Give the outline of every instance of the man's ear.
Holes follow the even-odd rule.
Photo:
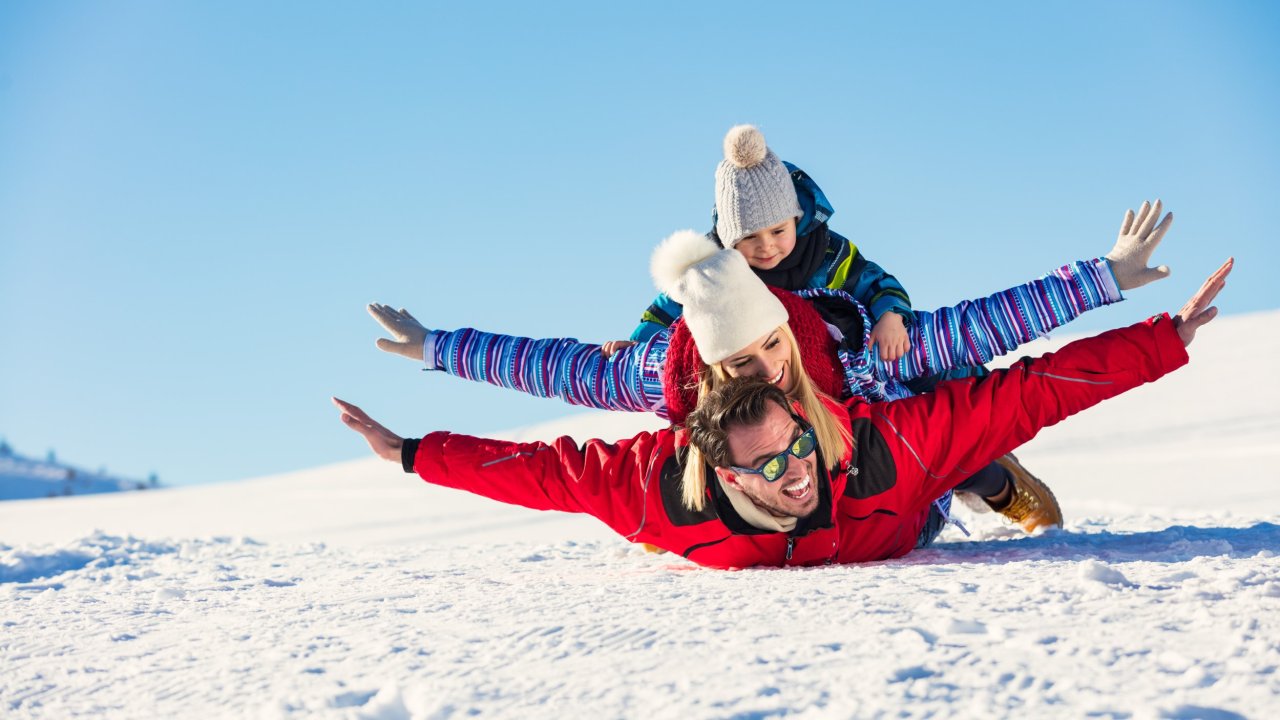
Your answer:
[[[738,480],[736,475],[730,468],[720,467],[715,467],[714,471],[717,477],[724,483],[737,490],[742,490],[742,485]]]

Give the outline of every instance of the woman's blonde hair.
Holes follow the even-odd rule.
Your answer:
[[[802,414],[814,428],[829,471],[835,470],[844,455],[852,448],[852,434],[846,423],[841,422],[823,403],[821,399],[833,400],[814,386],[804,368],[796,339],[789,326],[784,323],[778,328],[790,343],[790,363],[795,384],[787,398],[798,404]],[[705,479],[706,465],[703,455],[695,445],[690,443],[686,455],[682,478],[682,501],[687,508],[698,512],[704,508],[706,493]],[[698,388],[699,400],[731,378],[720,363],[710,366],[702,365],[699,371]],[[839,448],[841,452],[831,452],[832,448]]]

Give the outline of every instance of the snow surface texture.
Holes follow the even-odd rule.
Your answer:
[[[133,717],[391,718],[512,717],[965,717],[1268,718],[1280,716],[1280,379],[1256,363],[1280,351],[1280,312],[1221,318],[1200,333],[1189,368],[1045,432],[1019,456],[1057,491],[1068,527],[1029,538],[1001,525],[992,514],[966,517],[973,539],[948,530],[943,544],[893,562],[802,570],[711,571],[628,545],[592,519],[512,508],[419,482],[374,458],[278,477],[186,489],[0,504],[0,717]],[[638,416],[589,414],[522,432],[523,437],[627,435],[655,420]]]

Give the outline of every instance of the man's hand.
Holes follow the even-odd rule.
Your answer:
[[[1225,280],[1233,268],[1234,258],[1230,258],[1212,274],[1172,320],[1177,331],[1185,346],[1189,346],[1199,328],[1212,320],[1217,314],[1219,308],[1210,305],[1218,293],[1225,285]]]
[[[386,352],[403,356],[413,360],[423,361],[423,344],[428,330],[406,310],[402,308],[398,311],[387,305],[373,303],[367,306],[368,312],[396,339],[379,338],[376,343],[378,348]]]
[[[624,348],[636,345],[636,342],[628,340],[607,341],[601,348],[601,353],[605,359],[611,358],[615,353]]]
[[[358,407],[334,397],[332,401],[342,411],[340,420],[346,425],[364,437],[372,450],[377,456],[400,465],[403,439],[373,420]]]
[[[890,311],[885,313],[875,324],[870,335],[870,344],[878,347],[881,360],[892,362],[897,360],[910,350],[911,344],[902,318],[898,313]]]
[[[1162,209],[1161,201],[1157,200],[1153,207],[1145,200],[1136,217],[1132,210],[1127,210],[1115,245],[1106,256],[1120,289],[1125,290],[1133,289],[1168,276],[1170,272],[1169,268],[1163,265],[1153,268],[1148,266],[1151,256],[1172,223],[1173,217],[1170,212],[1156,225],[1156,221]]]

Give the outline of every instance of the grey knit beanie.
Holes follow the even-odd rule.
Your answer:
[[[752,125],[739,125],[730,129],[724,139],[725,158],[716,169],[716,231],[725,248],[732,248],[744,237],[757,231],[777,224],[791,217],[800,217],[802,213],[790,175],[776,154],[769,149],[761,132]]]

